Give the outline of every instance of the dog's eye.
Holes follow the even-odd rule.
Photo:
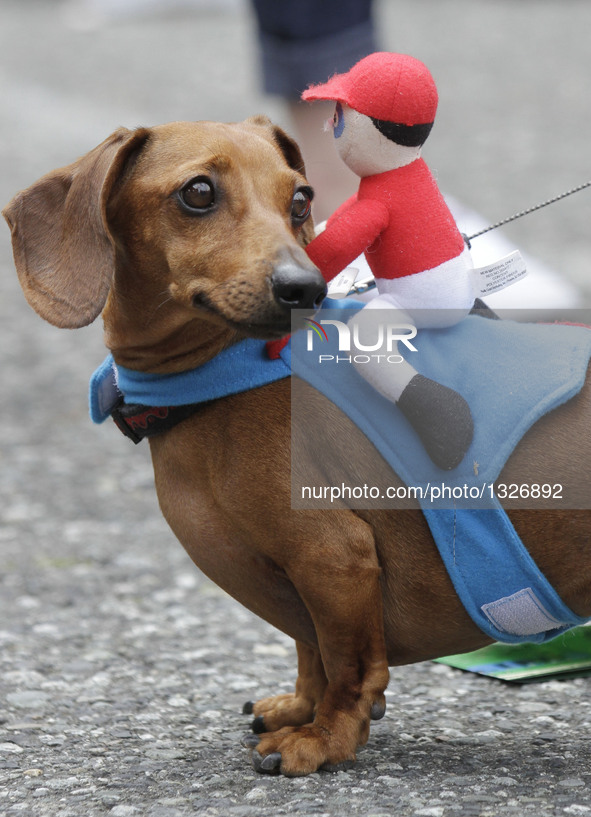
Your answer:
[[[293,196],[291,208],[291,216],[293,221],[297,223],[302,223],[311,215],[311,204],[313,196],[313,192],[311,188],[303,187],[297,190]]]
[[[191,210],[201,212],[209,210],[215,203],[215,189],[210,179],[204,176],[200,176],[193,179],[184,186],[180,191],[180,196],[182,203]]]

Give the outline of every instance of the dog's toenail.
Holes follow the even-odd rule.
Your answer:
[[[266,732],[266,728],[263,716],[258,715],[253,721],[251,725],[252,731],[256,734],[260,734]]]
[[[279,774],[279,766],[281,762],[281,757],[280,753],[273,753],[263,758],[255,749],[252,754],[252,760],[255,771],[259,773],[272,774]]]
[[[371,707],[370,714],[370,718],[373,720],[378,720],[384,717],[386,710],[386,706],[385,702],[374,702]]]
[[[275,752],[268,755],[261,760],[260,767],[261,771],[270,772],[274,771],[279,769],[281,762],[282,758],[280,752]]]
[[[247,701],[244,705],[242,711],[243,714],[247,714],[248,715],[253,714],[254,708],[254,702],[252,701]]]
[[[248,733],[241,739],[241,743],[244,747],[249,748],[254,748],[259,744],[259,738],[256,734]]]

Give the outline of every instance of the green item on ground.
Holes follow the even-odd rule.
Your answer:
[[[554,678],[570,678],[591,675],[591,627],[586,625],[575,628],[544,644],[525,644],[513,645],[497,643],[470,653],[447,656],[436,660],[437,662],[456,668],[506,681],[523,683],[537,681],[544,681]]]

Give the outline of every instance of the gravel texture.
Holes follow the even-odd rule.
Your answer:
[[[93,427],[88,420],[85,396],[87,377],[103,356],[99,326],[68,333],[46,325],[24,304],[12,265],[7,230],[0,233],[0,350],[2,430],[0,441],[0,815],[14,817],[151,817],[289,815],[363,815],[367,817],[503,817],[591,815],[590,682],[584,679],[522,686],[506,685],[430,663],[392,670],[386,717],[373,725],[371,738],[353,770],[292,780],[257,776],[240,741],[249,724],[241,709],[245,700],[293,688],[295,661],[290,641],[232,601],[194,568],[158,514],[147,446],[134,447],[111,426]],[[0,190],[2,203],[39,175],[89,149],[115,127],[186,118],[235,119],[263,109],[280,117],[280,109],[257,93],[247,11],[148,18],[88,32],[73,32],[62,25],[57,3],[0,0]],[[416,53],[455,82],[454,110],[446,114],[436,155],[447,187],[494,219],[582,179],[591,112],[580,104],[591,61],[587,42],[591,11],[581,2],[381,2],[387,46]],[[536,223],[520,227],[524,242],[537,245],[548,264],[562,259],[571,279],[582,280],[587,269],[589,205],[584,197]],[[548,91],[548,81],[562,70],[572,78],[557,91]],[[465,113],[457,145],[445,132],[458,125],[461,106]],[[529,93],[514,82],[517,71],[527,79]],[[498,107],[503,89],[514,94]],[[566,125],[573,145],[564,150]]]

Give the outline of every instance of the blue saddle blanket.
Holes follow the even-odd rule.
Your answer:
[[[324,331],[322,343],[310,342],[308,330],[296,333],[277,361],[267,360],[263,342],[248,340],[235,345],[195,371],[174,375],[151,375],[116,367],[110,355],[92,377],[90,393],[91,418],[102,423],[122,393],[126,402],[155,406],[182,405],[216,399],[294,374],[305,379],[342,409],[361,429],[406,485],[426,486],[443,476],[446,486],[468,486],[477,490],[494,482],[521,437],[541,416],[571,398],[582,389],[591,352],[591,331],[583,327],[521,323],[470,316],[452,328],[419,331],[412,341],[418,351],[410,359],[418,372],[457,390],[467,400],[475,421],[474,441],[461,464],[451,473],[434,467],[408,422],[394,405],[369,387],[352,366],[328,363],[326,357],[340,354],[336,337],[321,320],[347,320],[341,308],[359,308],[358,302],[340,302],[333,315],[331,310],[322,310],[317,320]],[[492,639],[508,643],[524,641],[543,642],[584,621],[565,605],[534,563],[495,496],[487,494],[472,507],[422,502],[423,511],[455,588],[472,619]],[[319,349],[325,358],[319,362]]]

